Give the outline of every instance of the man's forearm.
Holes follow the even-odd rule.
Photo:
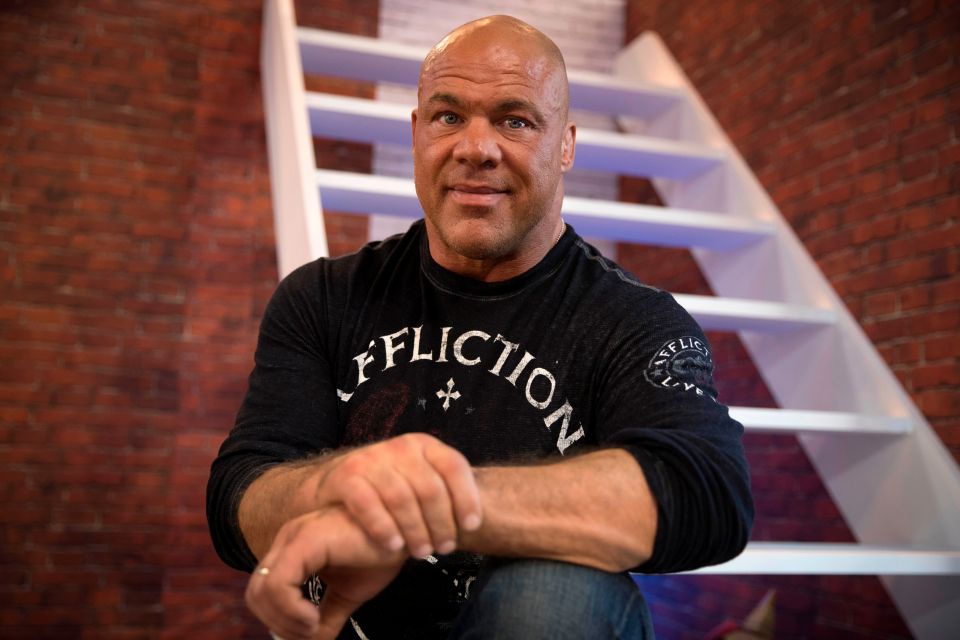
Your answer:
[[[252,553],[260,560],[270,547],[277,532],[287,521],[324,506],[316,503],[317,487],[324,463],[334,458],[334,454],[321,458],[279,465],[266,471],[247,488],[239,504],[238,521],[245,540]]]
[[[476,472],[485,514],[483,526],[475,532],[461,532],[459,547],[473,551],[493,555],[554,559],[611,571],[623,571],[642,563],[651,556],[657,523],[657,507],[641,469],[632,455],[621,449],[608,449],[544,465],[478,468]]]

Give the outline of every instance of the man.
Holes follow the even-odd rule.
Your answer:
[[[404,235],[369,245],[354,255],[307,264],[282,281],[265,314],[247,398],[211,472],[207,515],[218,552],[232,566],[253,572],[247,590],[248,606],[280,638],[387,638],[566,638],[653,637],[648,612],[627,571],[675,571],[723,561],[741,552],[753,514],[739,426],[714,399],[709,350],[700,329],[668,294],[640,284],[581,240],[561,219],[562,175],[573,166],[576,128],[568,119],[567,79],[561,53],[546,36],[514,18],[496,16],[465,24],[436,45],[424,60],[412,123],[416,188],[426,217]],[[302,597],[300,585],[315,572],[326,586],[319,607]]]

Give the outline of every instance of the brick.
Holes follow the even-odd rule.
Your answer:
[[[920,308],[926,308],[931,306],[932,298],[932,287],[929,285],[915,286],[903,290],[896,296],[898,300],[898,307],[905,311],[908,311]]]
[[[936,283],[932,287],[933,304],[937,306],[960,300],[960,279],[955,277],[950,280]]]
[[[900,143],[900,151],[901,155],[906,156],[942,145],[945,140],[949,140],[951,136],[949,125],[945,122],[941,121],[935,121],[921,128],[918,128],[903,136]]]
[[[864,303],[864,312],[869,316],[879,316],[891,314],[898,310],[898,299],[896,294],[892,292],[882,292],[866,296]]]
[[[889,203],[891,207],[897,208],[926,201],[950,192],[950,181],[947,176],[939,175],[932,175],[912,182],[897,189],[890,194]]]
[[[938,155],[934,152],[929,152],[911,158],[902,162],[900,168],[900,175],[904,181],[910,181],[920,177],[935,173],[938,167]]]
[[[854,157],[854,170],[858,172],[867,169],[886,164],[897,157],[897,149],[895,145],[885,144],[881,144],[871,148],[859,150]]]
[[[960,143],[952,142],[940,149],[938,153],[938,161],[943,166],[948,166],[957,164],[960,160]]]
[[[924,356],[927,361],[935,361],[948,358],[955,358],[960,357],[960,341],[955,334],[949,334],[947,335],[938,335],[926,338],[923,345],[923,350]]]
[[[793,199],[805,197],[814,191],[817,185],[817,181],[814,175],[806,175],[785,183],[773,194],[778,202],[786,202]]]
[[[854,144],[859,149],[871,147],[878,143],[887,142],[889,135],[889,126],[885,123],[874,123],[868,122],[857,129],[854,133]]]
[[[952,386],[955,391],[960,385],[960,364],[955,362],[951,363],[942,363],[920,367],[911,372],[910,378],[913,390],[920,390],[935,387]],[[955,392],[960,394],[960,390]]]
[[[904,90],[903,95],[903,100],[918,101],[942,92],[947,89],[950,85],[956,82],[956,69],[951,65],[943,65],[931,72],[926,73]]]
[[[960,195],[955,195],[951,194],[950,196],[937,200],[934,207],[934,221],[939,222],[955,222],[957,214],[960,210]]]
[[[916,118],[918,123],[923,124],[931,122],[938,122],[942,121],[949,111],[949,104],[946,98],[938,96],[927,100],[916,106]]]
[[[954,389],[949,390],[925,390],[915,394],[916,399],[919,407],[927,417],[931,418],[956,416],[960,411],[960,393]]]

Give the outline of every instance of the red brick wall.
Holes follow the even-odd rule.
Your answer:
[[[223,567],[211,549],[203,513],[204,486],[210,461],[233,417],[244,390],[259,319],[277,278],[259,75],[261,0],[142,0],[27,0],[0,3],[0,288],[0,566],[0,636],[7,638],[263,638],[242,607],[243,575]],[[379,3],[374,0],[301,2],[301,23],[375,36]],[[368,148],[317,143],[322,165],[370,166]],[[366,237],[362,220],[331,217],[331,251],[345,251]]]
[[[658,32],[822,269],[955,457],[960,461],[960,275],[960,236],[956,222],[960,199],[960,51],[954,42],[960,26],[960,4],[939,2],[815,2],[705,1],[651,3],[627,0],[627,41],[649,28]],[[741,578],[670,578],[644,579],[657,617],[657,630],[664,638],[699,638],[728,614],[741,618],[768,588],[778,588],[778,637],[843,638],[898,638],[910,636],[876,578],[823,577]],[[755,540],[845,541],[853,539],[794,438],[750,435],[746,440],[758,506]],[[677,292],[710,292],[686,251],[621,246],[620,260],[647,280]],[[772,402],[737,340],[729,334],[711,334],[720,370],[721,398],[731,404],[766,406]],[[644,201],[655,199],[645,181],[623,180],[625,199]]]

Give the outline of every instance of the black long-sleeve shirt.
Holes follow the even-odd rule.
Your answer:
[[[247,485],[270,466],[343,446],[356,446],[413,431],[428,432],[461,451],[473,465],[568,455],[601,447],[626,447],[640,463],[659,509],[653,556],[637,571],[672,572],[722,562],[738,554],[746,543],[754,512],[741,442],[742,428],[716,400],[709,346],[700,328],[669,294],[642,284],[589,246],[570,228],[537,266],[511,280],[484,284],[441,268],[430,256],[423,222],[416,222],[406,234],[369,245],[354,255],[312,262],[283,280],[265,312],[246,399],[213,467],[208,487],[207,512],[214,545],[226,563],[246,571],[256,564],[237,525],[237,505]],[[443,599],[455,610],[477,558],[455,553],[434,563],[411,563],[390,588],[362,609],[373,626],[390,611],[436,614]],[[443,588],[453,580],[457,586],[444,596]]]

